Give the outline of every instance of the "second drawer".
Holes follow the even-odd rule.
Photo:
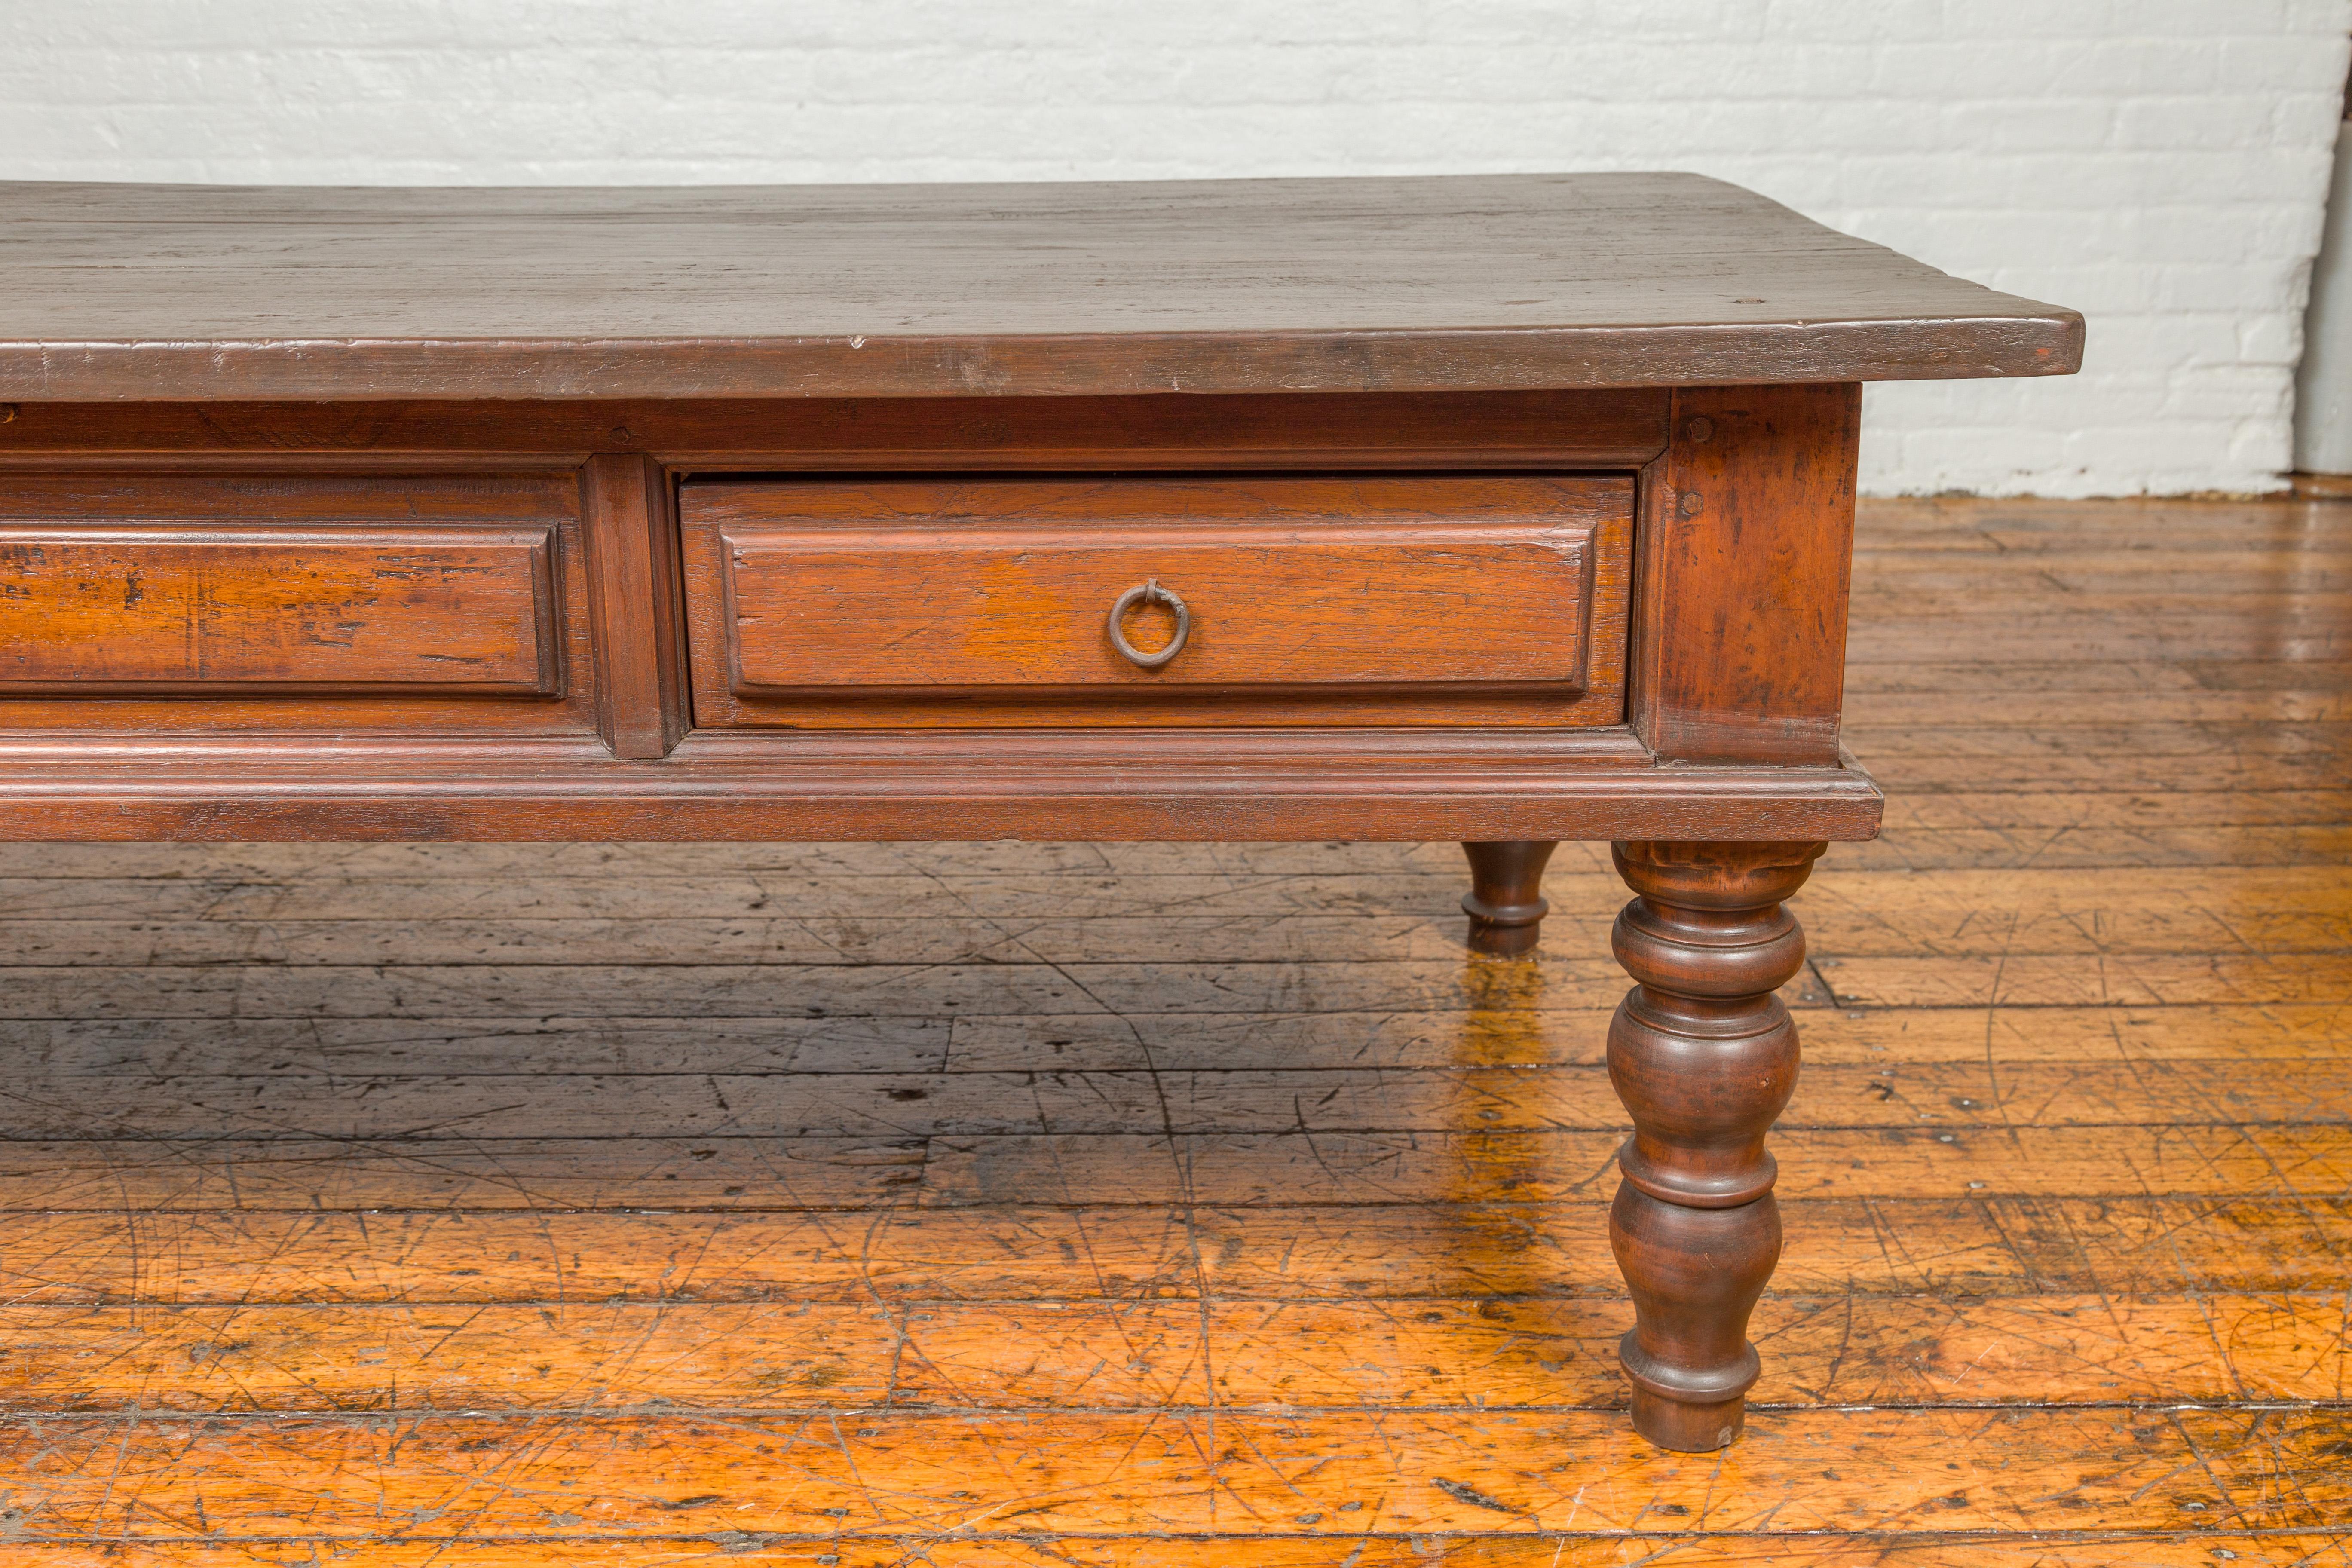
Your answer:
[[[700,481],[685,486],[681,505],[697,722],[702,726],[1265,722],[1613,724],[1622,721],[1626,587],[1634,485],[1627,476],[1478,476]]]

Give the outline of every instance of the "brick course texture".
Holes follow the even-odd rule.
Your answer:
[[[1869,392],[1864,481],[1868,491],[2105,494],[2273,490],[2290,464],[2293,378],[2346,73],[2352,0],[1339,0],[1058,3],[1042,0],[265,0],[197,6],[169,0],[11,5],[0,62],[0,177],[249,183],[477,184],[1084,179],[1652,168],[1692,169],[1745,184],[1816,217],[1992,286],[2080,307],[2092,320],[2085,374],[2071,382],[1888,385]]]

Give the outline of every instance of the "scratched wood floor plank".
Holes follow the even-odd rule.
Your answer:
[[[1601,846],[1561,847],[1542,960],[1496,965],[1461,953],[1454,845],[0,845],[0,1558],[34,1563],[887,1563],[1286,1568],[1756,1563],[1838,1565],[2352,1563],[2352,506],[1924,501],[1872,506],[1858,550],[1848,743],[1892,792],[1883,839],[1834,849],[1799,903],[1814,960],[1784,994],[1804,1028],[1809,1072],[1777,1142],[1789,1252],[1755,1325],[1768,1360],[1751,1439],[1727,1457],[1663,1457],[1626,1436],[1610,1346],[1628,1313],[1602,1229],[1620,1116],[1596,1067],[1624,982],[1605,952],[1620,890]]]
[[[1458,960],[1168,963],[1148,961],[1076,963],[586,965],[480,964],[405,969],[360,965],[18,967],[7,974],[17,1018],[408,1018],[470,1013],[606,1016],[666,1019],[839,1016],[941,1017],[969,1015],[1423,1011],[1462,1005],[1465,963]],[[2115,1006],[2193,1005],[2352,1005],[2352,968],[2341,952],[2210,953],[1842,956],[1838,996],[1865,1006]],[[1624,981],[1604,956],[1551,959],[1541,966],[1546,1000],[1553,1006],[1610,1008],[1622,996]]]
[[[2094,781],[2072,791],[2016,790],[1976,792],[1957,788],[1890,794],[1884,824],[1886,832],[1897,834],[1942,828],[2006,828],[2021,834],[2087,826],[2116,828],[2300,825],[2341,827],[2352,808],[2352,794],[2340,787],[2193,791],[2120,785],[2107,791]],[[1847,852],[1832,847],[1832,857]]]
[[[1146,908],[1158,878],[1248,890],[1310,879],[1328,896],[1345,898],[1354,880],[1424,877],[1434,893],[1459,873],[1454,846],[1318,845],[0,845],[0,910],[112,919],[285,914],[381,893],[382,917],[432,894],[416,884],[447,882],[432,917],[561,911],[577,916],[649,909],[740,914],[765,894],[771,907],[814,920],[837,918],[843,904],[818,899],[797,911],[777,897],[883,878],[914,896],[932,896],[944,878],[978,909],[1053,879],[1077,908],[1146,883],[1130,908]],[[1886,803],[1887,836],[1930,845],[1938,833],[1994,834],[2032,845],[2055,833],[2161,834],[2217,865],[2232,829],[2302,827],[2306,844],[2340,843],[2352,796],[2346,789],[2217,793],[2104,791],[2093,785],[2071,794],[1898,794]],[[1607,878],[1606,846],[1564,844],[1555,855],[1552,876]],[[1865,844],[1833,847],[1828,868],[1873,852]],[[2136,840],[2118,837],[2118,867],[2137,866]],[[1954,856],[1958,868],[2007,864]]]
[[[1305,1208],[1149,1205],[1118,1208],[1010,1206],[706,1213],[515,1210],[58,1212],[13,1215],[0,1268],[0,1299],[22,1303],[463,1302],[633,1298],[737,1300],[1256,1299],[1613,1295],[1621,1289],[1607,1243],[1603,1198],[1546,1204],[1406,1204]],[[2352,1283],[2352,1200],[2341,1198],[1811,1200],[1784,1205],[1787,1250],[1773,1284],[1786,1294],[1981,1295],[2333,1290]],[[1025,1175],[991,1178],[1015,1194],[1032,1190]]]
[[[769,1136],[958,1138],[1122,1133],[1156,1126],[1171,1134],[1442,1133],[1465,1125],[1500,1131],[1554,1129],[1615,1133],[1623,1114],[1601,1065],[1486,1068],[1159,1069],[984,1073],[720,1072],[542,1076],[513,1073],[405,1076],[306,1071],[289,1064],[277,1072],[157,1074],[150,1095],[92,1110],[89,1075],[29,1073],[15,1081],[0,1109],[0,1138],[51,1140],[100,1131],[115,1137],[194,1138],[229,1130],[378,1140],[432,1126],[492,1138],[592,1136],[620,1122],[643,1136],[689,1136],[699,1131]],[[1965,1130],[2109,1126],[2153,1120],[2173,1127],[2282,1123],[2352,1125],[2352,1060],[2305,1060],[2294,1073],[2250,1073],[2238,1062],[1824,1064],[1805,1076],[1782,1121],[1790,1130],[1940,1127]]]
[[[121,1568],[124,1564],[192,1563],[210,1568],[316,1568],[342,1564],[398,1568],[660,1568],[737,1562],[812,1563],[825,1568],[1695,1568],[1770,1563],[1779,1568],[2211,1568],[2236,1562],[2265,1568],[2339,1568],[2352,1561],[2352,1531],[2033,1532],[2029,1542],[1985,1532],[1767,1535],[1707,1535],[1463,1532],[1377,1535],[1237,1534],[1117,1536],[1054,1534],[988,1539],[850,1535],[799,1536],[719,1527],[697,1533],[634,1533],[625,1541],[510,1536],[498,1541],[127,1541],[11,1543],[14,1558],[39,1568]]]
[[[0,1430],[0,1471],[22,1478],[16,1537],[278,1535],[291,1521],[307,1535],[346,1540],[409,1535],[667,1532],[680,1524],[809,1535],[831,1531],[983,1534],[1185,1532],[1409,1533],[1572,1528],[1630,1532],[1967,1530],[2021,1531],[2054,1514],[2110,1530],[2298,1530],[2339,1526],[2352,1508],[2352,1468],[2341,1463],[2352,1413],[2333,1407],[2222,1411],[2063,1407],[1988,1410],[1939,1408],[1759,1411],[1740,1445],[1720,1456],[1664,1455],[1631,1436],[1615,1412],[1426,1411],[1270,1413],[1224,1411],[925,1413],[814,1410],[779,1414],[465,1416],[56,1416]]]
[[[512,1016],[301,1019],[0,1019],[0,1047],[29,1079],[328,1072],[361,1078],[394,1075],[834,1072],[878,1073],[1292,1070],[1590,1065],[1601,1061],[1610,1008],[1552,1008],[1538,973],[1532,973],[1457,1011],[1421,1009],[1304,1014],[968,1014],[958,1017],[648,1019]],[[1823,1005],[1829,994],[1811,973],[1783,994],[1798,1013],[1806,1062],[1822,1068],[1939,1064],[2339,1061],[2352,1037],[2352,1013],[2334,1005],[1853,1009]]]
[[[486,963],[604,964],[1099,963],[1150,952],[1160,963],[1460,961],[1459,911],[1446,906],[1456,875],[1286,879],[1245,889],[1224,879],[1184,879],[1155,913],[1132,885],[1085,910],[1086,899],[1057,899],[1048,879],[1026,879],[992,911],[953,884],[865,890],[893,900],[888,916],[819,917],[778,913],[683,914],[642,888],[631,914],[576,914],[558,909],[488,919],[472,895],[451,900],[445,882],[406,883],[428,908],[393,918],[396,890],[380,883],[346,885],[343,907],[241,914],[225,894],[196,913],[126,921],[100,883],[99,915],[37,919],[27,900],[8,923],[8,968],[251,964],[441,966]],[[2069,868],[1916,869],[1892,878],[1846,867],[1833,857],[1793,902],[1813,945],[1823,952],[1886,955],[2342,952],[2352,947],[2352,882],[2336,864],[2245,869],[2220,888],[2200,870],[2118,868],[2092,880]],[[1545,931],[1551,960],[1602,954],[1622,890],[1613,879],[1586,873],[1547,881],[1555,911]]]
[[[1947,662],[1957,647],[1972,647],[2016,638],[2008,659],[2030,661],[2095,660],[2113,652],[2114,627],[2097,621],[2036,618],[2021,623],[1992,614],[1934,628],[1889,626],[1864,617],[1871,606],[1859,605],[1848,651],[1854,661],[1867,665],[1912,665]],[[2333,606],[2307,615],[2296,627],[2232,625],[2216,616],[2202,617],[2170,651],[2219,689],[2305,689],[2309,683],[2307,672],[2299,668],[2283,671],[2260,669],[2283,637],[2308,650],[2340,647],[2341,609]],[[2128,657],[2149,659],[2163,658],[2171,641],[2168,631],[2137,633]],[[2000,680],[2006,661],[1992,658],[1976,665],[1975,679],[1987,685]],[[2111,707],[2085,711],[2084,722],[2115,737]],[[1975,733],[1989,734],[1995,727],[1988,724]],[[1902,733],[1889,726],[1875,734]]]
[[[2168,722],[2149,721],[2037,727],[1992,723],[1864,729],[1875,767],[1901,769],[1913,763],[2003,762],[2050,757],[2097,762],[2114,758],[2136,759],[2142,766],[2180,764],[2172,775],[2179,788],[2200,776],[2200,763],[2224,750],[2236,763],[2291,768],[2312,763],[2322,768],[2344,755],[2349,726],[2340,722],[2279,724],[2264,721]]]
[[[2063,752],[2053,746],[2047,755],[2021,750],[1971,754],[1969,735],[1956,735],[1948,742],[1954,751],[1903,755],[1860,754],[1863,764],[1890,794],[1979,795],[2046,794],[2074,802],[2087,791],[2132,795],[2167,793],[2306,796],[2330,792],[2342,778],[2342,754],[2316,749],[2281,755],[2235,753],[2218,739],[2208,749],[2178,755],[2144,756],[2132,749],[2128,738],[2117,738],[2114,752]],[[2214,808],[2233,816],[2260,807],[2232,803]]]
[[[2145,695],[2275,690],[2315,694],[2352,690],[2352,660],[2013,660],[2000,667],[2000,681],[2029,700],[2043,695],[2101,695],[2111,700]],[[1984,667],[1966,658],[1949,657],[1849,663],[1847,691],[1870,697],[1906,691],[1933,700],[1947,693],[1969,691],[1984,681]],[[1879,728],[1895,728],[1897,720],[1882,722]]]
[[[186,846],[112,846],[108,867],[79,868],[21,858],[26,847],[62,850],[89,846],[1,846],[0,909],[28,916],[111,921],[311,917],[383,920],[405,908],[420,918],[623,918],[634,913],[720,918],[781,911],[814,926],[888,921],[900,898],[962,903],[957,914],[1000,911],[1099,915],[1150,910],[1162,880],[1187,900],[1214,896],[1234,909],[1401,912],[1438,919],[1453,912],[1443,894],[1459,874],[1452,859],[1411,858],[1410,846],[1315,846],[1324,863],[1244,874],[1195,865],[1187,875],[1150,869],[1076,872],[1041,854],[1025,865],[973,875],[946,861],[910,868],[907,859],[929,846],[885,846],[906,853],[896,864],[866,868],[763,868],[740,862],[578,865],[562,876],[519,866],[419,860],[320,873],[298,867],[255,868],[212,857],[140,867],[123,849],[186,849]],[[2053,868],[2036,857],[2064,852],[2108,868],[2323,865],[2345,858],[2347,796],[2324,790],[2186,794],[1973,795],[1956,790],[1892,798],[1880,841],[1833,846],[1821,870]],[[1550,877],[1614,900],[1614,878],[1591,846],[1562,845]],[[852,917],[825,889],[886,883],[893,899]],[[1386,867],[1369,868],[1349,855],[1370,847],[1390,858]],[[1385,910],[1365,889],[1389,887],[1398,903]],[[1011,846],[1043,852],[1058,845]],[[1067,901],[1051,901],[1057,882]]]
[[[1268,961],[1290,959],[1291,927],[1313,931],[1321,954],[1332,941],[1372,942],[1369,956],[1458,956],[1458,941],[1430,952],[1396,952],[1396,934],[1452,926],[1458,912],[1443,896],[1461,879],[1457,866],[1260,876],[1083,877],[1041,869],[1024,875],[803,878],[804,888],[770,875],[518,882],[517,878],[348,878],[267,888],[210,879],[16,878],[5,890],[11,964],[37,963],[51,943],[76,939],[75,963],[336,963],[331,943],[374,938],[368,958],[424,966],[452,962],[440,947],[396,948],[388,940],[407,921],[434,922],[413,941],[467,943],[449,950],[477,958],[488,934],[527,950],[534,937],[563,935],[591,946],[617,933],[661,945],[632,955],[649,963],[723,960],[732,941],[760,954],[846,963],[892,960],[877,940],[921,941],[923,925],[946,922],[942,939],[1016,934],[1053,957],[1085,958],[1097,930],[1113,934],[1102,948],[1129,957],[1140,947],[1135,921],[1163,921],[1166,934],[1149,950],[1171,957],[1243,953]],[[2289,864],[2247,872],[2221,886],[2202,872],[2124,866],[2090,883],[2063,868],[1909,867],[1892,879],[1849,859],[1867,847],[1835,845],[1795,901],[1843,939],[1925,931],[1947,939],[1953,911],[1970,909],[2064,941],[2059,921],[2103,919],[2116,926],[2118,944],[2176,936],[2201,948],[2205,933],[2172,923],[2221,899],[2249,916],[2315,922],[2276,928],[2281,943],[2343,937],[2347,898],[2330,864]],[[1547,877],[1560,918],[1591,920],[1612,915],[1624,892],[1612,873],[1572,867]],[[1826,891],[1846,885],[1871,891],[1873,919],[1864,924]],[[861,891],[875,906],[852,915],[837,904]],[[1580,951],[1586,933],[1571,923],[1563,952]],[[955,948],[923,947],[907,952],[927,963]],[[2205,830],[2220,845],[2234,842],[2222,829]]]
[[[2015,722],[2033,728],[2068,722],[2079,716],[2084,703],[2079,691],[2025,692],[1872,690],[1848,692],[1843,710],[1847,722],[1866,732],[1931,721],[1975,727],[2000,724],[2013,715]],[[2279,725],[2352,721],[2352,691],[2292,689],[2217,690],[2190,687],[2132,693],[2128,706],[2137,721],[2175,723],[2243,722]]]
[[[1901,501],[1865,501],[1866,525],[1857,532],[1857,555],[1875,568],[1867,574],[1874,586],[1898,582],[1906,564],[1937,571],[1970,566],[2024,586],[2054,587],[2042,571],[2074,568],[2126,571],[2143,562],[2158,584],[2179,594],[2207,588],[2227,595],[2257,591],[2266,580],[2284,581],[2305,562],[2331,565],[2347,553],[2345,532],[2329,507],[2304,510],[2273,503],[2220,508],[2202,514],[2179,511],[2133,512],[2126,502],[2085,507],[2067,502],[2044,516],[1972,514],[1949,527],[1905,512]],[[2044,595],[2042,602],[2050,613],[2063,613],[2068,599],[2062,595]],[[2250,557],[2260,563],[2260,572],[2248,570]]]
[[[1119,1409],[1191,1405],[1267,1409],[1439,1406],[1622,1408],[1627,1395],[1614,1356],[1631,1309],[1622,1297],[1562,1300],[999,1301],[728,1302],[552,1300],[540,1302],[0,1307],[0,1408],[180,1413],[534,1409],[745,1411],[794,1406]],[[2352,1397],[2352,1304],[2341,1289],[2251,1296],[1767,1297],[1751,1332],[1766,1356],[1759,1405],[2119,1404],[2336,1401]]]
[[[2048,827],[1911,828],[1896,824],[1868,844],[1837,847],[1827,862],[1827,872],[1978,868],[2094,869],[2198,868],[2210,872],[2218,868],[2305,867],[2352,863],[2352,830],[2327,825],[2230,824],[2200,826],[2174,825],[2107,826],[2091,825]]]
[[[2231,531],[2274,549],[2323,543],[2345,538],[2327,504],[2281,499],[2256,503],[2200,498],[2146,498],[2087,503],[2044,498],[1934,497],[1874,500],[1863,502],[1864,549],[1944,548],[1943,541],[1981,539],[1985,549],[2012,556],[2040,540],[2057,549],[2158,551],[2183,548],[2182,542],[2210,537],[2218,548],[2229,551]]]
[[[2040,663],[2056,656],[2025,639],[1978,648],[1972,638],[1978,626],[2075,626],[2106,632],[2099,649],[2103,658],[2210,658],[2210,647],[2249,647],[2253,659],[2279,654],[2279,641],[2262,647],[2263,631],[2286,632],[2285,647],[2295,647],[2295,634],[2310,627],[2339,627],[2352,603],[2352,588],[2295,588],[2284,580],[2272,591],[2241,583],[2204,593],[2186,593],[2158,581],[2145,593],[2068,593],[2041,574],[2010,576],[2015,584],[2041,581],[2055,594],[1988,595],[1979,582],[1945,588],[1905,580],[1899,571],[1885,586],[1867,582],[1862,593],[1890,611],[1899,604],[1906,616],[1861,616],[1856,629],[1870,636],[1966,649],[1988,666],[2000,666],[2005,657]],[[2307,646],[2318,656],[2340,656],[2340,649],[2323,640]]]
[[[746,1136],[475,1139],[439,1128],[421,1136],[364,1141],[299,1137],[207,1136],[191,1140],[59,1140],[7,1143],[0,1165],[0,1212],[401,1211],[858,1211],[887,1204],[948,1209],[1010,1202],[1087,1208],[1206,1204],[1222,1207],[1334,1207],[1550,1201],[1603,1195],[1612,1184],[1618,1131],[1167,1136],[1149,1133],[965,1139]],[[2235,1199],[2352,1198],[2352,1132],[2339,1126],[1794,1129],[1776,1135],[1783,1206],[1822,1199],[1890,1201],[1946,1198]],[[2176,1223],[2194,1230],[2201,1209],[2180,1204]]]
[[[1397,863],[1377,871],[1359,866],[1256,875],[1198,868],[1191,875],[1079,874],[1042,866],[1021,871],[788,875],[775,871],[632,878],[625,886],[604,875],[516,881],[520,875],[283,878],[266,885],[230,877],[16,877],[5,889],[15,942],[37,939],[45,915],[64,931],[78,923],[119,928],[127,914],[189,941],[198,933],[419,920],[515,923],[526,933],[542,923],[641,921],[650,931],[692,920],[825,933],[889,929],[939,920],[1019,919],[1024,930],[1165,916],[1198,931],[1214,930],[1208,917],[1329,918],[1334,904],[1378,930],[1408,921],[1451,918],[1441,896],[1461,878],[1460,866],[1405,864],[1401,846],[1385,846]],[[1956,900],[2018,900],[2030,909],[2113,908],[2147,919],[2183,894],[2341,910],[2340,894],[2316,866],[2252,874],[2244,888],[2126,866],[2094,887],[2046,868],[1960,866],[1887,885],[1885,919],[1899,928]],[[1608,869],[1571,864],[1548,873],[1546,887],[1565,894],[1563,912],[1616,902],[1622,889]],[[1866,847],[1833,845],[1815,875],[1833,879],[1854,872],[1847,858]],[[864,890],[872,906],[852,914],[833,902]],[[809,908],[778,907],[777,892],[812,897]],[[2221,827],[2198,829],[2223,844],[2234,842]],[[1810,883],[1797,900],[1816,899],[1821,889]],[[1905,829],[1922,841],[1929,829]]]
[[[1978,591],[1936,595],[1913,592],[1859,599],[1850,647],[1859,662],[1899,662],[1947,654],[1957,645],[1987,647],[1981,663],[1993,670],[2013,658],[2038,663],[2079,652],[2087,657],[2161,658],[2193,660],[2261,659],[2281,644],[2337,651],[2334,639],[2352,609],[2352,593],[2223,595],[2166,594],[2086,595],[2080,610],[2013,610],[1998,595]],[[2009,633],[2009,641],[1987,633]]]
[[[406,928],[360,919],[229,921],[21,920],[12,922],[9,970],[58,966],[380,965],[407,969],[472,964],[658,965],[1030,963],[1100,963],[1150,951],[1159,963],[1459,962],[1458,911],[1419,915],[1228,911],[1199,915],[965,919],[864,919],[819,923],[787,918],[430,919],[412,942],[399,940]],[[2192,873],[2116,872],[2113,885],[2087,889],[2072,868],[2014,873],[2007,879],[2044,885],[1991,892],[1967,885],[1982,879],[1919,868],[1896,879],[1828,868],[1795,903],[1812,944],[1824,952],[1876,956],[2340,952],[2352,945],[2352,902],[2340,865],[2248,872],[2223,902]],[[1610,923],[1622,900],[1597,879],[1552,889],[1561,947],[1546,963],[1605,954]]]
[[[1613,1159],[1620,1133],[1349,1134],[1157,1138],[1145,1135],[1059,1140],[940,1140],[927,1151],[917,1202],[938,1208],[1013,1199],[1078,1205],[1117,1190],[1139,1204],[1194,1202],[1234,1208],[1543,1201],[1606,1194],[1616,1182]],[[1864,1131],[1797,1131],[1778,1139],[1783,1207],[1817,1199],[1874,1202],[1885,1215],[1943,1223],[1894,1205],[1911,1199],[2078,1198],[2103,1203],[2183,1200],[2173,1215],[2192,1230],[2199,1201],[2261,1196],[2261,1202],[2352,1197],[2352,1148],[2338,1129],[2295,1127],[1964,1130],[1932,1126]]]
[[[2110,539],[2072,552],[2041,550],[2031,556],[1986,559],[1979,552],[1864,548],[1869,563],[1866,592],[1893,598],[1915,592],[1972,595],[2030,578],[2062,594],[2045,600],[2057,614],[2081,595],[2088,610],[2104,595],[2162,593],[2193,598],[2235,600],[2273,592],[2293,594],[2341,592],[2352,585],[2352,548],[2337,541],[2278,552],[2268,563],[2264,586],[2251,585],[2242,574],[2208,572],[2211,549],[2116,549]]]

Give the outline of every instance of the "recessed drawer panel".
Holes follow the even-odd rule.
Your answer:
[[[70,729],[582,731],[593,726],[593,691],[578,690],[577,672],[590,667],[579,542],[579,486],[575,474],[148,474],[132,472],[0,475],[0,730]]]
[[[553,695],[559,678],[551,531],[547,526],[411,529],[247,526],[194,538],[153,529],[0,527],[0,686],[188,691],[227,686],[287,689],[392,688],[491,695]]]
[[[1514,476],[705,482],[687,486],[682,507],[698,723],[731,724],[1291,721],[1617,723],[1622,716],[1625,558],[1633,493],[1629,477]]]

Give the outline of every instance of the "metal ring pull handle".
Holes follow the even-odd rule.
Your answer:
[[[1155,577],[1123,593],[1115,602],[1107,619],[1108,637],[1120,655],[1140,668],[1156,669],[1168,665],[1181,650],[1187,640],[1190,625],[1189,609],[1178,595],[1160,586]],[[1164,647],[1155,652],[1143,653],[1128,641],[1121,626],[1124,616],[1139,603],[1162,603],[1173,610],[1178,620],[1173,636]]]

